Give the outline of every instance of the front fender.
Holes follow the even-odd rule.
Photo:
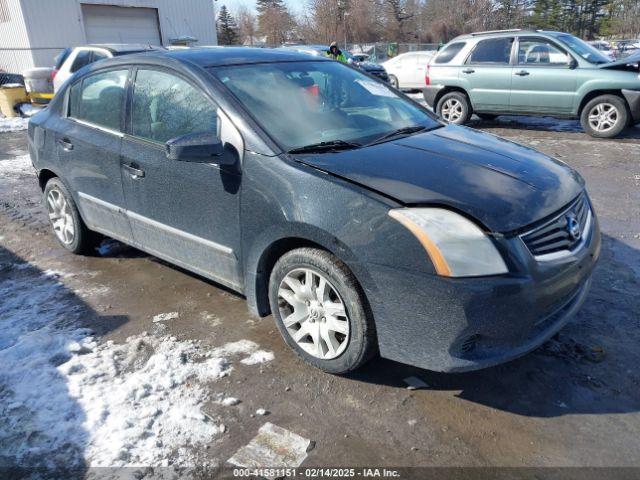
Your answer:
[[[399,268],[417,269],[427,272],[435,271],[421,246],[407,230],[387,215],[390,209],[399,206],[396,202],[347,181],[324,173],[311,167],[276,157],[269,157],[248,153],[243,169],[243,185],[241,206],[242,224],[242,262],[245,281],[245,292],[251,312],[265,315],[269,313],[266,291],[271,267],[275,259],[270,257],[274,244],[278,255],[299,246],[317,245],[339,257],[354,274],[369,299],[377,297],[378,286],[366,265],[383,264]]]

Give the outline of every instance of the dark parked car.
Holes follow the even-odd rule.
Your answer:
[[[285,341],[308,362],[328,372],[341,373],[357,368],[378,351],[384,357],[439,371],[461,371],[489,366],[529,352],[559,330],[583,304],[600,248],[599,226],[581,177],[564,163],[496,137],[439,121],[430,112],[387,85],[339,62],[282,50],[227,48],[157,52],[110,59],[87,66],[69,81],[47,109],[33,117],[29,125],[29,147],[56,238],[71,253],[91,252],[103,233],[243,293],[252,311],[264,317],[272,312]]]
[[[389,81],[388,73],[382,65],[363,59],[360,55],[356,56],[342,49],[342,51],[349,63],[367,73],[387,82]],[[306,53],[315,56],[325,56],[329,49],[329,45],[288,45],[282,48],[294,50],[302,53]]]

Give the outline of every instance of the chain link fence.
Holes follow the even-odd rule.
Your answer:
[[[55,58],[65,49],[62,47],[31,48],[4,48],[0,47],[0,74],[21,74],[25,70],[36,67],[53,67],[55,63]]]
[[[410,43],[381,42],[377,43],[355,43],[347,45],[347,50],[353,54],[364,54],[368,55],[368,60],[373,62],[380,63],[403,53],[418,51],[430,51],[434,52],[438,50],[439,45],[435,43]]]

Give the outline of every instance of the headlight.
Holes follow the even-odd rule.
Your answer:
[[[508,269],[502,257],[488,236],[475,224],[461,215],[445,209],[437,208],[406,208],[390,210],[389,215],[407,228],[422,244],[432,261],[439,275],[451,277],[466,277],[496,275],[508,273]]]

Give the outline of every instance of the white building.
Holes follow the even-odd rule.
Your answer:
[[[0,68],[8,72],[20,72],[28,68],[54,65],[53,58],[63,49],[67,47],[95,43],[141,43],[155,45],[170,45],[172,39],[183,37],[194,37],[199,45],[217,45],[214,9],[214,0],[0,0]]]

